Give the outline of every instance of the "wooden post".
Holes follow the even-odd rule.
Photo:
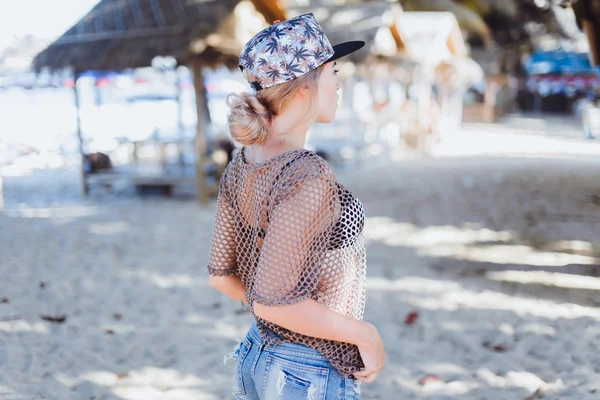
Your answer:
[[[83,139],[81,129],[80,102],[80,100],[77,88],[77,83],[79,76],[78,71],[74,71],[74,84],[73,89],[76,108],[77,123],[76,132],[78,137],[80,154],[81,156],[81,165],[82,187],[83,196],[87,196],[89,193],[89,188],[87,180],[86,165],[86,161],[84,149]]]
[[[185,128],[183,122],[183,107],[182,90],[181,88],[182,82],[179,77],[179,73],[175,67],[175,75],[176,95],[177,107],[178,129],[178,137],[179,139],[178,148],[179,164],[183,171],[184,165],[184,152],[185,132]]]
[[[423,154],[428,153],[428,142],[429,136],[434,134],[430,130],[433,125],[433,116],[431,111],[432,107],[432,76],[433,70],[430,65],[425,64],[421,66],[420,77],[420,89],[418,95],[417,116],[418,114],[417,150]]]
[[[196,144],[197,156],[196,171],[197,191],[201,204],[205,205],[209,203],[206,172],[206,136],[206,112],[207,100],[206,89],[204,83],[204,77],[201,70],[201,66],[197,61],[193,60],[189,63],[193,73],[193,80],[196,98],[197,120]]]
[[[3,199],[3,179],[1,169],[0,167],[0,213],[3,209],[3,204],[4,206]]]
[[[596,66],[600,65],[600,49],[598,46],[600,43],[597,42],[596,30],[599,29],[593,22],[585,18],[582,22],[582,29],[586,36],[588,40],[590,57],[592,65]]]
[[[3,178],[2,174],[1,167],[0,165],[0,213],[3,209],[4,204],[3,195]],[[2,151],[2,140],[0,137],[0,151]]]

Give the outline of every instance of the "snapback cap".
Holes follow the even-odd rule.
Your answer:
[[[333,61],[359,50],[365,45],[365,41],[350,41],[332,46],[312,13],[308,13],[283,21],[277,21],[257,34],[244,46],[239,61],[240,71],[249,70],[256,80],[248,83],[257,91],[293,80],[328,62]]]

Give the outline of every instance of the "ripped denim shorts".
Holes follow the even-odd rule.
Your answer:
[[[233,384],[233,396],[239,400],[357,400],[360,396],[360,382],[352,377],[344,378],[319,352],[304,345],[287,343],[279,344],[273,347],[265,347],[254,321],[245,338],[224,360],[232,359],[236,360]]]

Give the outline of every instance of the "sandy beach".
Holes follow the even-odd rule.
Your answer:
[[[363,201],[367,215],[365,234],[368,245],[368,293],[365,319],[375,324],[383,337],[388,356],[385,369],[374,384],[363,386],[363,399],[583,400],[600,398],[600,157],[600,143],[520,133],[518,139],[503,131],[483,132],[474,124],[453,140],[444,140],[434,158],[390,160],[339,174],[339,179]],[[206,208],[188,199],[99,194],[83,200],[80,196],[77,170],[38,171],[28,176],[5,176],[5,211],[0,213],[0,399],[123,400],[229,399],[233,364],[223,365],[222,359],[244,335],[251,322],[251,314],[209,286],[206,269],[214,216],[214,202]]]

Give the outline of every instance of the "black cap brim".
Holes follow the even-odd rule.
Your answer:
[[[331,62],[336,60],[340,58],[355,52],[359,50],[366,45],[364,41],[349,41],[332,46],[334,51],[334,55],[326,62]]]

